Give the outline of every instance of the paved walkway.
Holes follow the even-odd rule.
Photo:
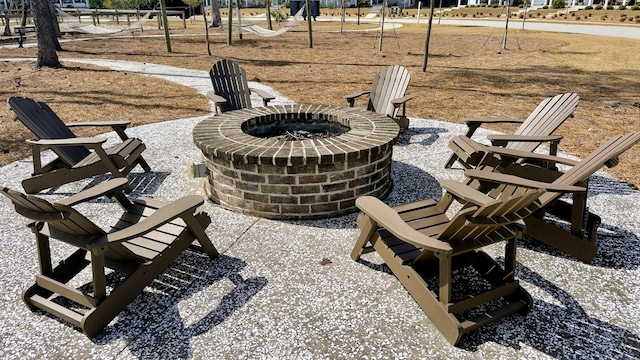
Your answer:
[[[593,211],[603,216],[599,254],[593,264],[584,264],[526,238],[519,245],[517,276],[534,298],[534,307],[527,317],[516,316],[467,336],[457,348],[448,344],[395,277],[387,272],[376,254],[366,255],[367,263],[356,263],[348,257],[358,233],[354,214],[331,219],[312,221],[274,221],[247,216],[223,209],[208,202],[203,208],[215,219],[206,231],[223,255],[213,261],[187,251],[92,342],[68,324],[37,312],[28,311],[19,294],[33,279],[37,263],[32,235],[24,226],[24,221],[4,204],[0,206],[0,325],[0,359],[44,358],[159,359],[182,358],[214,359],[225,358],[310,359],[377,358],[404,359],[616,358],[640,358],[638,326],[640,319],[640,213],[640,192],[600,172],[593,177],[589,201]],[[442,195],[437,179],[462,179],[461,169],[442,169],[449,154],[447,143],[451,137],[464,131],[461,125],[427,119],[414,119],[394,149],[393,178],[394,190],[386,201],[392,205]],[[135,172],[128,176],[135,188],[133,195],[149,196],[168,201],[187,194],[203,194],[202,179],[188,179],[184,164],[202,159],[191,139],[191,130],[202,118],[190,118],[131,128],[128,132],[143,139],[148,147],[144,154],[154,171],[148,174]],[[205,91],[209,80],[206,72],[149,64],[97,60],[92,63],[151,76],[158,76]],[[20,190],[20,180],[28,176],[32,165],[28,159],[0,168],[0,184]],[[107,224],[118,210],[114,204],[97,201],[79,208],[98,223]],[[88,179],[41,195],[54,200],[94,184]],[[52,250],[57,259],[69,253],[69,248],[58,244]],[[498,245],[487,248],[491,254],[500,253]],[[287,103],[287,99],[278,94],[276,102]],[[322,258],[332,259],[330,264],[320,265]]]

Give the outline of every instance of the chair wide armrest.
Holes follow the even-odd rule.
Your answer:
[[[344,96],[344,98],[348,100],[353,99],[360,97],[364,95],[366,95],[370,94],[370,91],[361,91],[363,92],[359,92],[350,94]]]
[[[485,147],[487,153],[495,154],[500,156],[504,158],[510,158],[516,160],[521,159],[525,161],[532,161],[547,162],[557,164],[562,164],[572,166],[574,166],[580,162],[578,161],[563,157],[536,153],[524,151],[508,149],[500,147],[490,146]]]
[[[155,230],[159,227],[172,221],[177,218],[188,216],[193,216],[197,207],[201,206],[205,202],[201,196],[194,195],[186,196],[164,206],[153,213],[148,217],[137,223],[119,231],[107,235],[107,242],[121,242],[133,239]]]
[[[80,122],[66,123],[65,125],[68,127],[91,127],[89,126],[98,127],[113,127],[124,128],[128,127],[132,122],[127,120],[123,120],[121,121],[109,121],[87,122]]]
[[[404,96],[396,99],[391,100],[392,105],[396,108],[404,104],[413,98],[414,97],[410,94],[408,94]]]
[[[488,204],[496,200],[479,191],[468,186],[463,183],[451,180],[444,180],[440,182],[441,187],[450,194],[457,198],[460,202],[476,204],[477,205],[483,205]]]
[[[472,125],[471,124],[478,126],[482,124],[487,124],[508,123],[522,123],[526,120],[520,119],[479,119],[467,118],[462,120],[468,125]]]
[[[217,104],[222,104],[226,103],[227,100],[221,96],[217,94],[213,91],[208,91],[210,92],[207,92],[206,96]]]
[[[474,170],[466,170],[464,174],[469,178],[477,179],[481,181],[485,181],[500,184],[508,184],[532,188],[543,189],[554,192],[565,192],[570,193],[585,192],[588,190],[584,187],[571,185],[549,183],[527,179],[522,177],[511,175],[473,169]]]
[[[265,91],[258,89],[253,88],[249,88],[252,93],[254,93],[259,96],[264,100],[267,102],[272,100],[275,99],[275,96]]]
[[[363,92],[354,93],[346,95],[344,97],[347,101],[350,107],[354,107],[356,98],[360,97],[364,95],[369,95],[370,93],[370,91],[361,91]]]
[[[514,141],[523,142],[559,142],[564,137],[561,135],[535,136],[509,135],[490,135],[486,137],[495,146],[503,146],[510,142],[516,142]]]
[[[396,211],[391,208],[377,198],[369,196],[363,196],[356,199],[356,206],[364,213],[372,219],[379,225],[383,227],[398,238],[417,247],[439,252],[452,252],[451,246],[447,243],[423,234],[412,228],[403,221]]]
[[[126,178],[116,178],[97,185],[81,192],[56,202],[63,205],[70,206],[95,199],[104,196],[110,197],[117,192],[129,191],[131,187]]]
[[[51,139],[29,140],[25,141],[29,144],[43,146],[93,146],[101,144],[107,141],[107,137],[97,136],[95,137],[74,138],[58,139]]]

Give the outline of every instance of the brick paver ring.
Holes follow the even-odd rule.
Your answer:
[[[307,219],[337,216],[355,211],[355,199],[360,196],[367,195],[385,198],[391,190],[391,166],[392,148],[398,138],[399,128],[395,121],[383,115],[360,109],[321,105],[301,105],[297,104],[238,110],[210,117],[197,124],[193,131],[194,142],[203,153],[208,171],[207,189],[210,199],[226,208],[257,216],[278,219]],[[336,135],[330,137],[300,140],[279,140],[275,137],[265,137],[260,134],[280,128],[287,130],[299,128],[304,129],[324,127],[338,131]]]

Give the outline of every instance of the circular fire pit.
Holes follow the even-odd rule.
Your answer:
[[[392,119],[366,110],[320,105],[280,105],[261,108],[239,110],[210,117],[197,124],[193,131],[194,143],[202,150],[209,173],[207,187],[211,199],[227,208],[262,217],[278,219],[306,219],[336,216],[355,211],[355,199],[360,196],[369,195],[381,198],[387,196],[391,189],[390,175],[392,147],[398,139],[399,127]]]

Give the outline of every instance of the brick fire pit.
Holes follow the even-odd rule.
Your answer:
[[[355,211],[355,199],[360,196],[367,195],[385,198],[391,190],[390,176],[392,147],[398,139],[399,127],[394,121],[385,116],[359,109],[320,105],[281,105],[234,111],[206,119],[196,125],[193,131],[194,143],[202,150],[208,171],[207,190],[211,199],[226,208],[262,217],[277,219],[309,219],[336,216]],[[334,133],[329,137],[319,137],[301,140],[283,140],[279,134],[298,132],[307,133]]]

